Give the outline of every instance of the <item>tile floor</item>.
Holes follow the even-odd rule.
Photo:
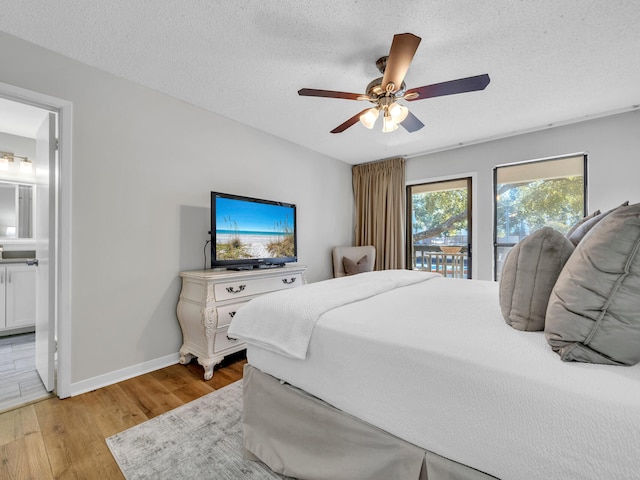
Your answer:
[[[51,395],[46,390],[35,368],[35,333],[26,333],[12,336],[0,337],[0,412],[4,411],[45,398]]]

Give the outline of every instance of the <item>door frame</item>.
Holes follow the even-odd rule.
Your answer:
[[[473,272],[477,272],[477,259],[474,253],[478,251],[477,213],[473,207],[478,204],[477,198],[478,186],[478,172],[462,172],[460,173],[437,177],[433,177],[405,182],[405,190],[408,192],[409,187],[422,184],[444,182],[455,180],[467,179],[471,179],[471,194],[468,198],[468,208],[471,213],[470,217],[471,227],[470,231],[471,239],[471,248],[469,254],[469,267],[471,271],[471,275],[469,279],[473,278],[474,274]],[[410,226],[408,206],[410,202],[407,194],[406,197],[405,219],[406,233],[406,242],[407,246],[405,254],[409,257],[408,247],[410,235]],[[409,267],[407,261],[407,268]]]
[[[56,238],[55,306],[56,318],[49,320],[55,324],[57,335],[57,361],[55,390],[58,397],[65,398],[71,396],[71,279],[72,223],[71,207],[72,203],[72,103],[66,100],[0,82],[0,97],[13,101],[57,113],[58,147],[58,159],[55,172],[49,172],[56,176],[56,192],[57,202],[55,214],[56,220],[50,232]]]

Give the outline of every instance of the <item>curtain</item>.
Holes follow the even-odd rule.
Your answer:
[[[405,161],[401,158],[353,166],[352,170],[353,186],[355,201],[355,246],[372,245],[376,248],[375,270],[405,269]]]

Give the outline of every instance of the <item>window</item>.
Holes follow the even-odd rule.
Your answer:
[[[545,226],[549,226],[561,232],[565,233],[586,214],[586,192],[587,180],[586,155],[581,154],[572,156],[501,166],[494,168],[494,192],[495,196],[494,223],[494,279],[499,280],[501,269],[508,253],[515,244],[536,230]]]
[[[407,186],[407,210],[409,217],[407,222],[407,265],[409,269],[440,272],[444,277],[471,278],[471,178],[458,179]]]

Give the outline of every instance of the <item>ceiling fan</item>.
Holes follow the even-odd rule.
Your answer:
[[[383,76],[370,82],[364,94],[304,88],[298,91],[299,96],[307,96],[337,98],[352,100],[369,101],[376,106],[361,111],[331,131],[331,133],[341,133],[359,121],[366,127],[372,129],[381,112],[383,116],[383,132],[390,132],[396,130],[400,124],[409,132],[414,132],[422,128],[424,124],[404,106],[398,100],[414,101],[429,98],[473,91],[482,90],[490,83],[489,74],[478,75],[420,87],[407,90],[405,85],[404,78],[420,42],[421,38],[410,33],[394,35],[389,55],[377,60],[376,65]]]

